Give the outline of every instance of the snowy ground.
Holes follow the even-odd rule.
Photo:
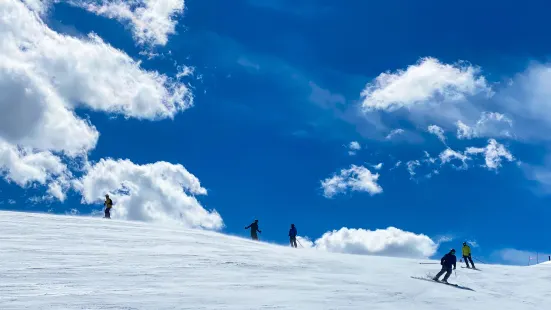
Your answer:
[[[438,270],[438,265],[420,265],[418,260],[336,254],[264,244],[209,232],[160,227],[149,224],[91,218],[5,212],[0,212],[0,309],[194,309],[371,309],[437,309],[502,310],[547,309],[551,301],[551,265],[516,267],[478,265],[482,272],[460,268],[449,280],[474,290],[463,290],[441,284],[413,279],[409,276],[422,276]]]

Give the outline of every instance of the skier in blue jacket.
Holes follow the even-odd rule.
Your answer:
[[[297,243],[296,238],[297,234],[297,230],[294,224],[291,224],[291,227],[289,231],[290,243],[292,247],[297,248]]]
[[[439,277],[443,275],[442,274],[446,273],[442,281],[442,282],[447,283],[447,279],[448,279],[452,272],[452,265],[454,270],[456,269],[456,262],[457,260],[455,254],[455,249],[451,249],[451,251],[443,257],[442,256],[441,262],[442,268],[440,272],[432,279],[435,281],[439,281]]]

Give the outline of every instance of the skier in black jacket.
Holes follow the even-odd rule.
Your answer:
[[[439,277],[443,275],[442,274],[446,273],[442,281],[442,282],[447,283],[447,279],[448,279],[452,272],[452,265],[454,270],[456,269],[456,262],[455,249],[452,249],[449,253],[442,257],[441,262],[442,268],[440,272],[432,279],[435,281],[439,281]]]
[[[261,232],[258,227],[258,220],[255,220],[253,223],[246,227],[244,228],[247,229],[251,228],[251,238],[254,240],[258,240],[258,237],[257,232],[261,233]]]

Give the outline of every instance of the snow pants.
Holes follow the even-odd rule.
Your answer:
[[[252,240],[258,240],[258,236],[256,232],[252,233],[254,232],[251,232],[251,236]]]
[[[447,281],[452,272],[452,267],[450,266],[442,266],[442,268],[440,272],[433,278],[436,280],[438,280],[441,275],[442,277],[442,274],[446,273],[443,279],[443,281]]]
[[[471,255],[467,255],[469,256],[463,256],[463,258],[466,264],[467,268],[470,268],[469,263],[470,262],[472,266],[472,268],[476,268],[475,267],[474,263],[471,257]]]
[[[297,248],[297,245],[296,236],[290,236],[290,243],[292,247]]]
[[[105,211],[105,218],[110,218],[110,209],[112,208],[106,208]]]

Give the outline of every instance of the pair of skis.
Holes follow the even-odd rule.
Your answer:
[[[472,289],[467,287],[461,286],[457,284],[440,281],[433,280],[432,278],[428,278],[418,277],[411,276],[411,278],[415,279],[422,280],[430,282],[442,284],[465,290],[475,291]]]

